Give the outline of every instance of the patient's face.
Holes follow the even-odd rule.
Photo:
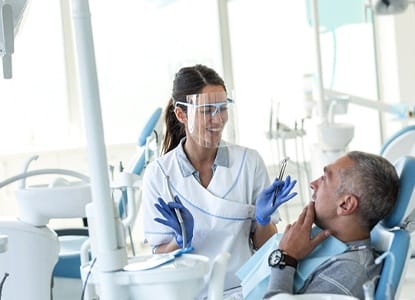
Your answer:
[[[315,203],[315,224],[322,228],[326,229],[330,228],[331,221],[337,217],[337,208],[339,204],[340,198],[336,192],[340,183],[340,172],[342,169],[350,167],[353,162],[349,157],[343,156],[333,163],[326,166],[323,170],[323,175],[309,184],[313,191],[312,199]]]

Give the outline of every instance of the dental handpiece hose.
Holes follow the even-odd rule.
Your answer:
[[[186,230],[183,218],[181,214],[180,209],[176,208],[174,208],[176,216],[179,222],[182,234],[183,241],[182,248],[186,250],[187,236]],[[171,188],[170,183],[169,176],[166,176],[166,179],[167,187],[171,200],[171,201],[175,202],[173,194]]]

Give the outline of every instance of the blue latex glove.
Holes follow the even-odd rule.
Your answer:
[[[155,206],[165,219],[158,218],[154,218],[155,221],[165,225],[173,229],[175,233],[175,237],[177,245],[181,248],[183,247],[183,239],[182,230],[178,219],[175,212],[175,208],[180,210],[184,223],[185,231],[186,229],[187,240],[185,244],[186,247],[190,247],[193,236],[194,220],[193,216],[188,209],[184,207],[179,198],[176,195],[174,198],[175,202],[170,202],[166,203],[162,198],[158,198],[158,203],[155,204]]]
[[[256,219],[259,224],[263,225],[267,225],[271,220],[271,216],[279,206],[286,202],[297,195],[296,191],[290,194],[297,181],[295,180],[291,181],[290,176],[287,176],[285,181],[280,181],[277,179],[268,187],[263,190],[259,195],[256,202]],[[275,191],[277,194],[274,203],[273,202],[274,195]]]

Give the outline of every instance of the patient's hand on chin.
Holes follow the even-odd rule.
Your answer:
[[[322,231],[317,234],[313,239],[310,239],[312,226],[313,226],[315,214],[314,207],[314,203],[310,202],[304,209],[301,213],[296,221],[292,224],[287,225],[283,236],[279,244],[279,248],[287,252],[291,256],[299,260],[311,253],[314,248],[329,236],[328,231]]]

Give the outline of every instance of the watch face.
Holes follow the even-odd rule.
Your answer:
[[[280,262],[282,257],[282,253],[281,250],[277,249],[277,250],[272,251],[270,255],[268,260],[269,266],[273,266],[271,267],[277,266]]]

